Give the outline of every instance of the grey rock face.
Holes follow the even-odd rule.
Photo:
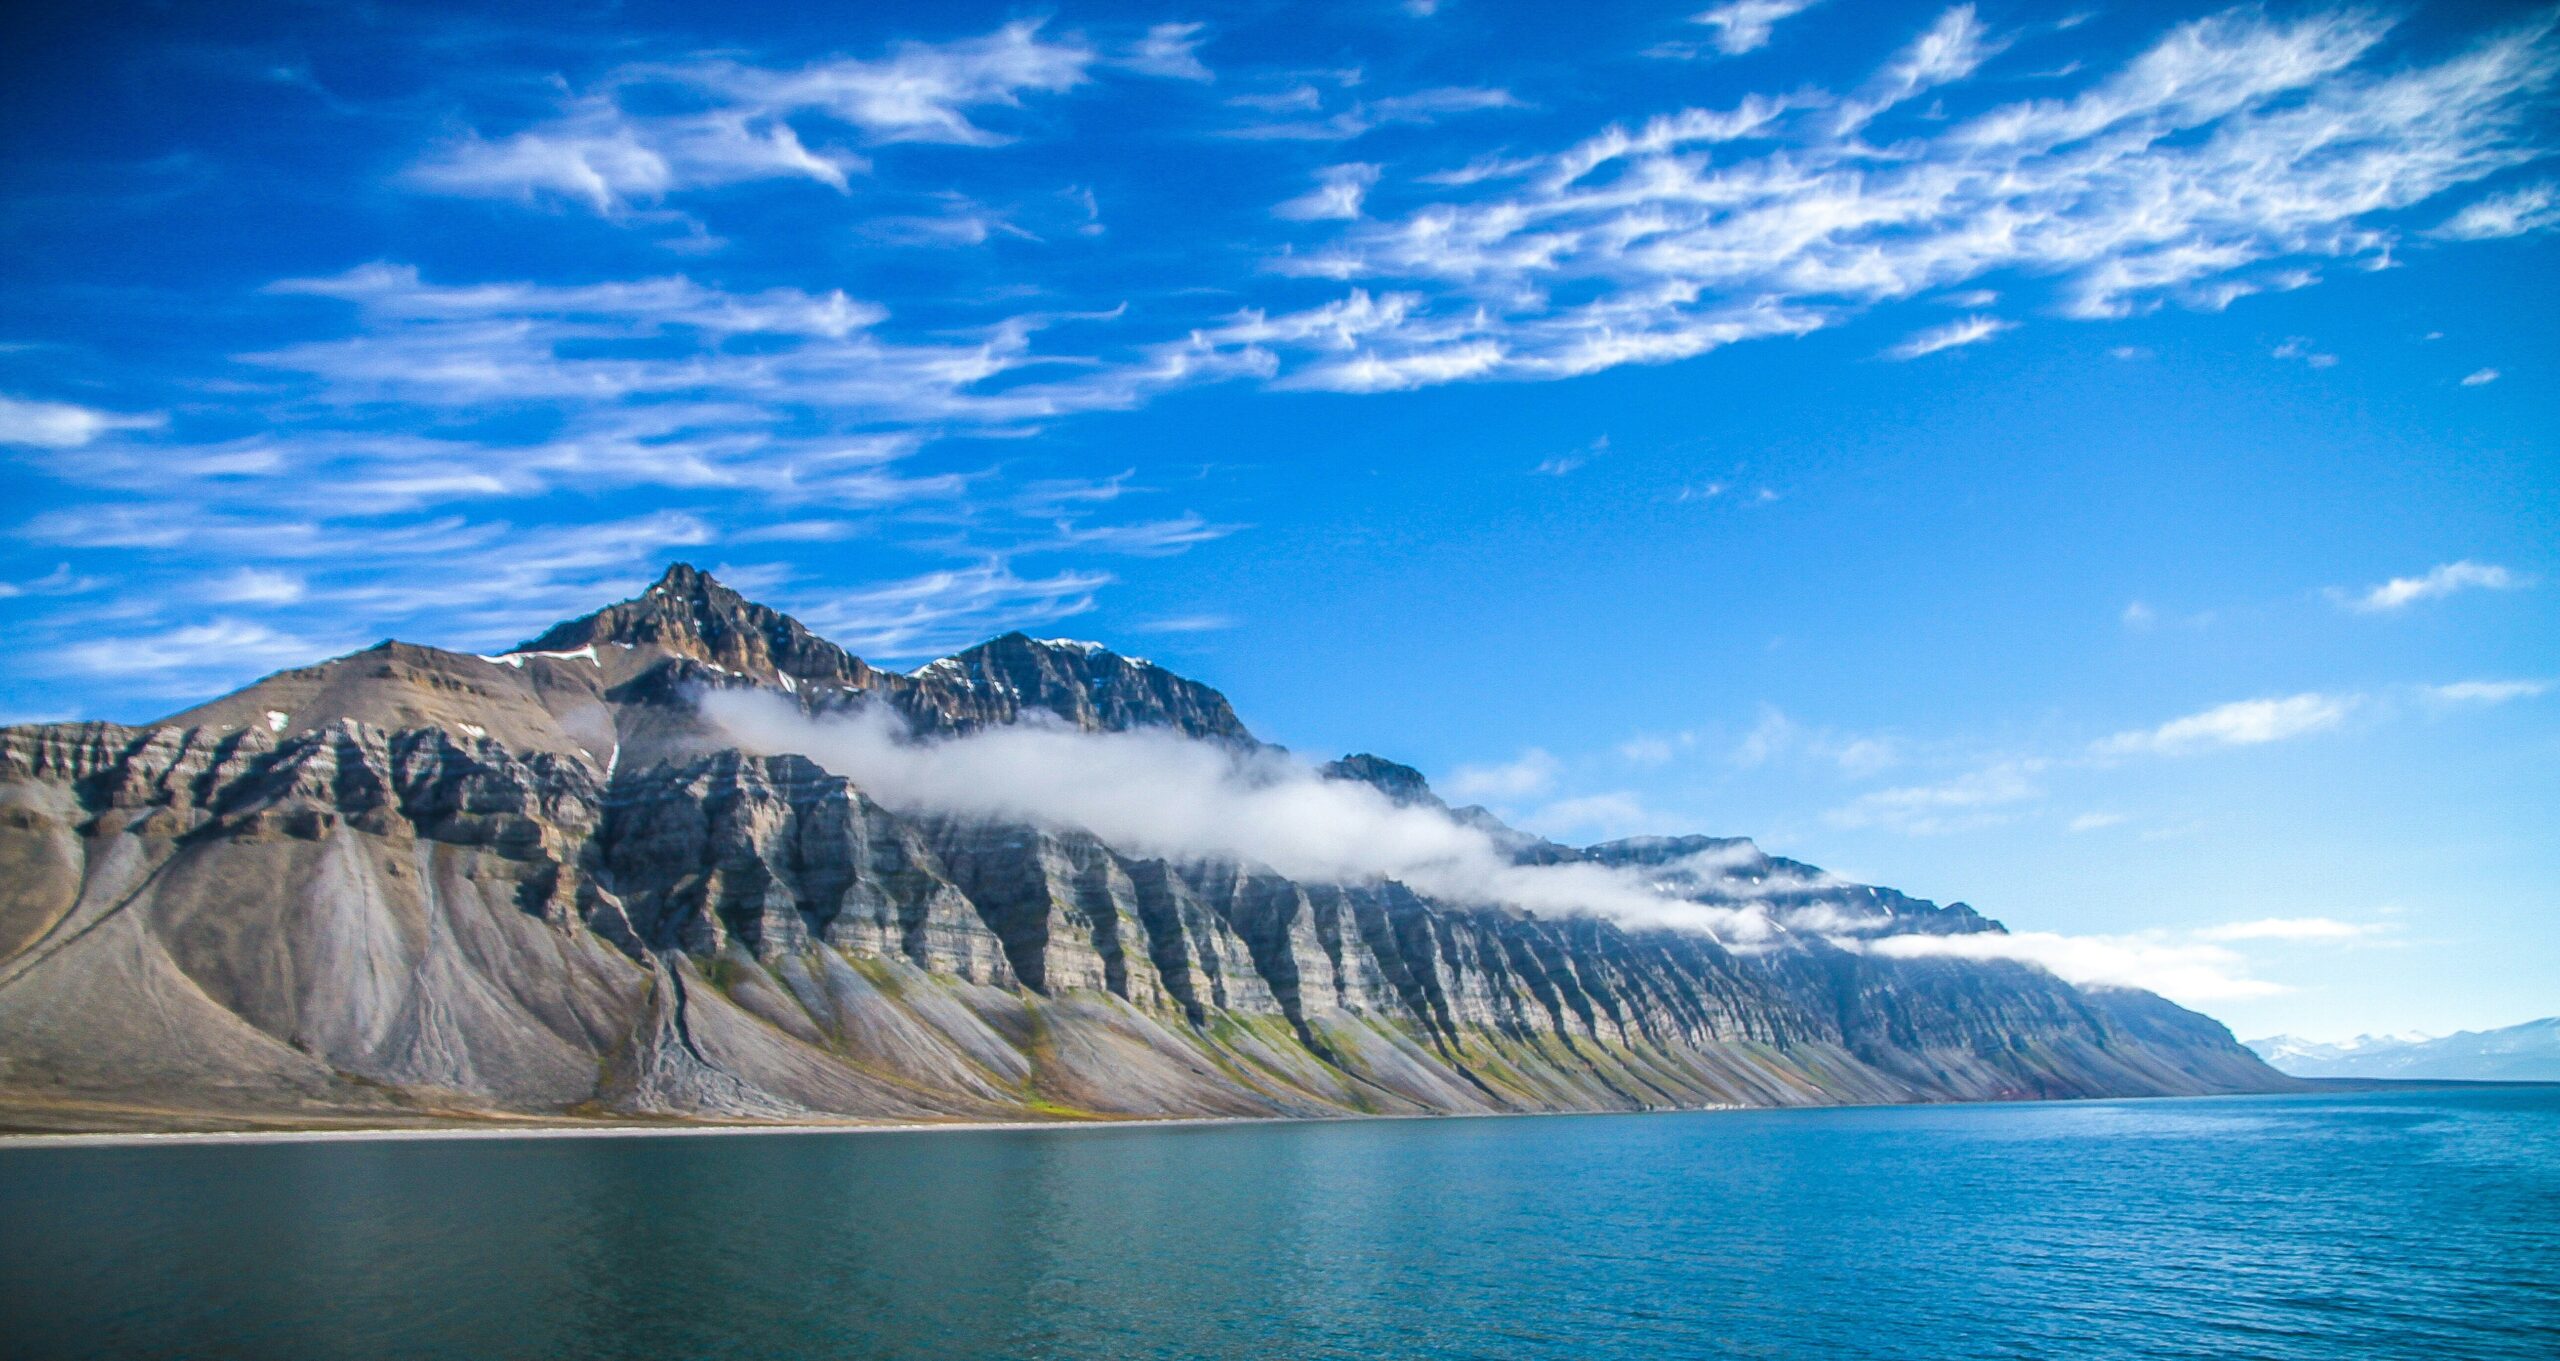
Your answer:
[[[1394,883],[1300,884],[1256,866],[1132,857],[1083,833],[900,814],[804,759],[719,750],[686,724],[684,684],[768,684],[811,705],[885,701],[944,732],[1042,714],[1092,729],[1162,726],[1220,741],[1253,741],[1217,692],[1100,648],[1005,637],[908,677],[879,671],[682,567],[643,597],[551,631],[496,661],[398,644],[276,677],[159,726],[72,724],[0,729],[0,1119],[55,1124],[527,1114],[753,1119],[1477,1112],[2265,1090],[2285,1084],[2211,1021],[2145,994],[2084,992],[2022,965],[1876,958],[1805,937],[1785,948],[1741,954],[1703,936],[1434,901]],[[1685,837],[1570,849],[1510,832],[1515,855],[1636,867],[1701,902],[1750,898],[1879,931],[1998,931],[1972,911],[1836,881],[1739,841]],[[1436,805],[1419,774],[1372,756],[1328,769]]]
[[[890,692],[895,703],[920,725],[962,731],[1015,721],[1045,712],[1087,731],[1117,731],[1148,727],[1170,728],[1187,736],[1251,745],[1254,741],[1221,693],[1143,660],[1126,657],[1094,643],[1034,640],[1016,631],[924,667]]]

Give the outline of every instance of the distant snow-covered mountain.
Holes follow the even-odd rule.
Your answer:
[[[2379,1036],[2367,1035],[2339,1043],[2315,1042],[2291,1036],[2277,1036],[2247,1041],[2247,1046],[2280,1071],[2299,1077],[2340,1077],[2560,1081],[2560,1017],[2549,1017],[2505,1028],[2435,1037],[2416,1032]]]

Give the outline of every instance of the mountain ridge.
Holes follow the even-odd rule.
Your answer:
[[[65,724],[0,729],[0,1114],[63,1121],[65,1111],[141,1110],[157,1121],[621,1114],[687,1119],[953,1119],[1614,1109],[2273,1089],[2285,1083],[2210,1021],[2145,994],[2078,989],[2024,964],[1878,957],[1812,936],[1754,955],[1690,933],[1429,899],[1396,882],[1300,883],[1248,862],[1172,862],[1121,851],[1084,832],[893,810],[804,757],[740,752],[704,722],[691,698],[703,688],[759,688],[815,716],[885,705],[920,735],[960,735],[1037,716],[1090,732],[1160,728],[1246,750],[1261,746],[1217,690],[1106,648],[1005,635],[907,673],[884,671],[680,563],[647,591],[487,657],[394,642],[272,676],[151,725]],[[1576,849],[1526,836],[1479,810],[1451,810],[1526,862],[1632,867],[1696,903],[1761,901],[1899,932],[1999,931],[1973,911],[1843,882],[1734,838],[1654,838]],[[1411,768],[1356,755],[1324,770],[1443,807]]]
[[[2282,1035],[2247,1041],[2245,1045],[2279,1070],[2303,1078],[2382,1078],[2490,1081],[2560,1081],[2560,1015],[2482,1031],[2463,1031],[2448,1035],[2362,1035],[2344,1043],[2326,1044]]]

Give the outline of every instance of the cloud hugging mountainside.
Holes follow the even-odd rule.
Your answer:
[[[2211,1021],[2142,991],[2077,988],[2025,963],[1885,951],[1878,944],[2001,933],[1973,911],[1846,883],[1731,838],[1645,838],[1573,850],[1442,804],[1413,770],[1365,755],[1313,770],[1256,741],[1217,691],[1096,645],[1005,636],[906,674],[882,671],[681,564],[645,593],[489,658],[393,642],[266,680],[153,725],[53,724],[0,729],[0,1119],[25,1128],[517,1116],[956,1119],[1594,1110],[2270,1090],[2288,1085]]]

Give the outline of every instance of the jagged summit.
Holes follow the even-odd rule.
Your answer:
[[[1327,778],[1370,784],[1399,805],[1437,807],[1447,806],[1430,788],[1426,779],[1418,769],[1368,753],[1353,753],[1322,767],[1320,773]]]
[[[790,616],[749,599],[691,563],[670,564],[654,584],[639,596],[557,625],[514,649],[520,653],[562,653],[601,643],[647,646],[758,678],[804,681],[871,689],[879,672],[841,647],[820,637]]]
[[[468,736],[494,735],[515,750],[582,754],[600,768],[694,753],[714,738],[690,717],[691,697],[701,684],[762,686],[795,696],[815,711],[882,701],[924,731],[965,732],[1047,713],[1090,732],[1166,727],[1192,737],[1254,745],[1253,737],[1218,690],[1094,642],[1034,639],[1014,631],[904,674],[876,668],[787,614],[748,598],[693,564],[675,563],[640,595],[558,624],[504,653],[482,655],[387,640],[361,652],[280,673],[152,724],[292,734],[348,718],[392,731],[427,725]]]
[[[1044,710],[1090,731],[1167,726],[1192,737],[1251,744],[1256,741],[1221,692],[1144,660],[1127,657],[1100,644],[1037,639],[1016,630],[920,668],[909,677],[919,689],[910,705],[973,726],[1013,721],[1026,711]]]
[[[1253,739],[1219,691],[1099,644],[1072,640],[1038,640],[1016,630],[904,674],[881,670],[809,629],[794,617],[749,599],[693,564],[675,563],[643,594],[555,627],[520,646],[519,654],[565,653],[600,644],[653,649],[796,692],[808,686],[880,696],[925,727],[959,731],[1016,721],[1029,712],[1044,711],[1090,731],[1167,726],[1190,736],[1251,743]]]

